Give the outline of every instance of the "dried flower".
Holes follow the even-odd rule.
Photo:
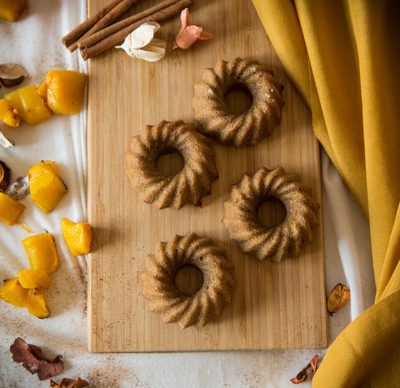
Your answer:
[[[329,295],[327,301],[327,308],[329,313],[331,314],[335,313],[341,309],[347,304],[350,299],[350,289],[344,285],[340,283],[338,283],[332,290]]]
[[[210,33],[203,31],[202,27],[197,26],[193,25],[190,25],[190,17],[188,8],[185,8],[181,13],[180,17],[181,21],[181,28],[176,36],[175,41],[173,45],[173,49],[179,48],[186,49],[190,47],[195,43],[200,40],[206,40],[210,39],[214,36]]]
[[[26,343],[24,339],[18,337],[11,346],[10,350],[13,356],[13,360],[18,363],[22,362],[22,366],[30,372],[31,374],[38,373],[39,380],[45,380],[61,372],[64,367],[62,359],[62,355],[58,355],[52,360],[45,357],[40,347]]]
[[[153,37],[160,28],[159,24],[155,22],[149,22],[141,25],[127,36],[121,46],[116,46],[116,48],[122,48],[129,56],[151,62],[154,62],[158,61],[164,57],[166,49],[166,41]]]
[[[313,356],[313,357],[310,361],[295,377],[290,380],[293,384],[298,384],[303,382],[307,380],[308,377],[312,377],[316,371],[319,358],[318,354],[317,354]]]

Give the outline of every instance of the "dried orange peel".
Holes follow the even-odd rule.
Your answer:
[[[329,313],[332,314],[337,312],[345,306],[346,306],[349,301],[351,296],[350,289],[346,286],[341,283],[338,283],[332,290],[329,295],[327,301],[327,308]]]

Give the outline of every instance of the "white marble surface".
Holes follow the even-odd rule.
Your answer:
[[[290,380],[317,353],[323,354],[323,349],[153,354],[91,354],[87,352],[86,307],[86,262],[84,257],[75,258],[70,255],[61,236],[60,219],[65,216],[75,220],[86,220],[86,111],[79,115],[73,116],[56,116],[36,126],[25,125],[17,129],[8,129],[4,132],[17,143],[11,151],[0,148],[0,158],[12,168],[15,178],[26,174],[29,167],[43,159],[54,160],[61,167],[61,174],[70,190],[54,212],[45,216],[33,204],[29,197],[22,201],[27,206],[22,219],[35,234],[46,230],[54,234],[61,258],[61,267],[53,276],[53,287],[45,294],[52,313],[50,318],[40,320],[28,314],[25,309],[19,309],[0,301],[0,387],[48,387],[48,381],[40,382],[36,375],[31,375],[19,364],[13,363],[9,348],[16,337],[21,336],[28,342],[41,346],[49,356],[64,355],[65,371],[55,378],[80,376],[96,387],[292,387]],[[332,340],[353,319],[374,301],[374,288],[367,222],[324,153],[322,157],[324,198],[323,206],[326,254],[327,292],[340,281],[346,284],[353,290],[351,304],[329,319]],[[15,24],[0,21],[0,63],[12,62],[22,64],[32,77],[23,84],[39,84],[50,69],[71,69],[86,72],[86,65],[75,52],[72,56],[60,43],[60,38],[86,17],[86,3],[78,0],[31,0],[29,13]],[[13,277],[28,264],[20,241],[29,235],[19,226],[8,227],[2,224],[0,228],[0,279]],[[0,88],[0,99],[6,91]],[[310,386],[309,381],[301,386]]]

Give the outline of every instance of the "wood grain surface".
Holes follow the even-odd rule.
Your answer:
[[[231,241],[221,220],[223,216],[223,201],[228,198],[231,185],[239,181],[245,172],[253,172],[263,165],[270,168],[281,166],[288,172],[299,174],[302,182],[311,188],[314,197],[321,202],[319,149],[311,128],[310,112],[283,70],[250,1],[236,0],[195,0],[191,8],[192,22],[213,33],[214,39],[197,44],[188,50],[171,50],[172,41],[180,26],[179,17],[162,24],[160,37],[169,41],[168,54],[158,63],[149,63],[128,57],[122,50],[113,49],[89,62],[88,123],[88,193],[89,220],[94,228],[94,247],[89,259],[88,313],[89,317],[89,350],[95,352],[109,352],[184,351],[324,347],[328,344],[323,244],[322,211],[320,224],[314,231],[312,243],[305,248],[299,258],[264,264],[245,254]],[[255,59],[269,66],[284,87],[285,104],[282,121],[271,136],[254,147],[240,149],[215,145],[219,178],[213,185],[211,195],[204,197],[202,207],[186,206],[180,210],[170,209],[158,210],[152,205],[145,204],[140,195],[132,190],[125,172],[125,153],[129,147],[132,136],[138,134],[146,124],[157,124],[161,119],[193,121],[191,102],[194,82],[200,79],[204,68],[213,67],[219,59],[229,60],[238,57]],[[202,328],[190,327],[182,331],[177,324],[164,324],[160,315],[150,312],[137,279],[146,255],[153,252],[158,241],[167,241],[175,234],[183,235],[190,232],[211,238],[224,248],[235,266],[235,286],[232,303],[224,310],[219,320]],[[232,109],[237,109],[246,102],[244,97],[235,93],[228,97]],[[199,279],[197,275],[180,274],[182,287],[191,287],[190,283]],[[107,0],[90,0],[89,15],[105,4]],[[160,164],[174,165],[180,162],[167,156]],[[144,0],[135,9],[140,10],[156,2]],[[265,206],[260,218],[265,220]]]

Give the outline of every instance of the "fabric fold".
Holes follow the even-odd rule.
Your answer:
[[[400,306],[398,294],[400,289],[400,215],[398,211],[400,196],[400,151],[400,125],[397,116],[400,97],[400,3],[388,1],[357,1],[343,0],[335,2],[304,0],[252,0],[270,39],[285,69],[304,97],[312,112],[314,133],[369,219],[375,281],[377,289],[376,304],[364,313],[335,340],[314,379],[314,386],[348,387],[371,381],[384,382],[385,386],[400,386],[400,381],[396,374],[391,373],[400,362],[400,353],[390,340],[400,328]],[[371,365],[368,359],[380,362],[379,368]],[[383,362],[384,353],[388,358]]]

